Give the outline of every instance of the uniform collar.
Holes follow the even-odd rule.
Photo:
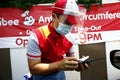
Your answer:
[[[56,37],[63,36],[58,33],[56,31],[51,25],[52,21],[48,24],[48,27],[50,31],[51,34],[55,37]]]

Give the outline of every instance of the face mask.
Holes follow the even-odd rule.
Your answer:
[[[59,23],[59,25],[56,29],[57,32],[62,35],[68,34],[71,30],[72,28],[72,26],[63,24],[64,23]]]

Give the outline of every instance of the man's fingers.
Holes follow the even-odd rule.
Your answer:
[[[69,61],[77,61],[77,58],[73,57],[67,57],[66,59]]]
[[[65,65],[65,68],[68,70],[74,70],[79,66],[77,65]]]
[[[78,65],[78,61],[73,61],[75,60],[69,61],[68,60],[64,63],[67,65]]]
[[[88,69],[89,67],[87,63],[82,64],[84,65],[84,69]]]

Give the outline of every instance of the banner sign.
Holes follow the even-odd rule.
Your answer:
[[[20,9],[16,8],[0,8],[0,45],[1,43],[0,48],[9,48],[22,47],[27,47],[28,37],[33,30],[40,26],[48,24],[51,20],[52,22],[52,15],[51,17],[52,9],[53,5],[40,5],[38,6],[34,6],[29,10],[24,11]],[[78,34],[73,34],[76,41],[76,43],[83,44],[87,44],[94,43],[103,42],[107,41],[120,40],[120,3],[111,3],[109,4],[103,4],[101,8],[98,7],[98,5],[93,5],[91,10],[87,11],[85,16],[83,16],[84,20],[84,24],[83,27],[80,28],[74,27],[74,31],[77,30],[79,30]]]

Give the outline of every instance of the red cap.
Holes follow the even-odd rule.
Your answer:
[[[79,13],[79,8],[76,2],[74,1],[76,0],[57,0],[53,9],[53,12],[64,15],[68,15],[67,16],[66,18],[68,22],[74,25],[79,24],[80,20],[78,15]]]

